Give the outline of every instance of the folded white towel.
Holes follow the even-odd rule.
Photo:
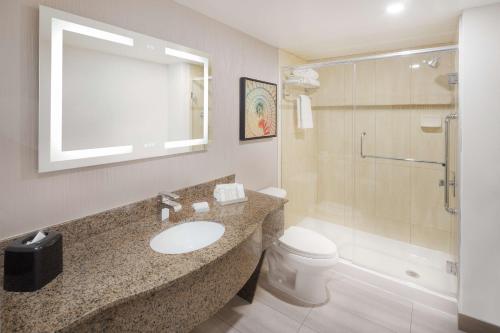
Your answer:
[[[295,76],[289,76],[287,80],[284,82],[287,84],[301,85],[307,87],[315,88],[320,86],[320,84],[319,80],[310,78],[299,77]]]
[[[298,128],[306,129],[307,128],[313,128],[313,118],[311,104],[311,100],[309,96],[303,95],[299,95],[297,99],[297,119],[298,125],[297,123]]]
[[[312,79],[316,79],[316,81],[319,77],[319,73],[312,69],[296,69],[292,71],[292,75],[295,76]]]

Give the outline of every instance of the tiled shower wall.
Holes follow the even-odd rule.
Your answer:
[[[290,201],[287,213],[287,224],[296,224],[306,215],[386,237],[453,254],[456,250],[457,232],[456,219],[443,209],[444,188],[439,186],[439,181],[444,178],[444,168],[438,165],[360,158],[360,134],[365,131],[365,154],[396,157],[411,157],[417,159],[436,161],[444,161],[444,116],[455,111],[455,88],[447,84],[447,74],[455,71],[454,53],[440,53],[396,58],[358,63],[354,65],[339,65],[320,69],[321,88],[311,94],[313,102],[314,129],[296,129],[295,102],[286,100],[282,105],[282,119],[283,127],[282,154],[283,186],[288,189]],[[420,126],[421,116],[435,116],[441,119],[442,127],[438,129],[425,129]],[[434,70],[421,62],[436,56],[440,56],[440,66]]]

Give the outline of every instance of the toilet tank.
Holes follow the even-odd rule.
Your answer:
[[[287,193],[285,189],[274,187],[269,187],[259,190],[258,192],[273,196],[281,198],[286,198]]]

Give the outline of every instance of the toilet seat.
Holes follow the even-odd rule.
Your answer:
[[[329,259],[337,257],[337,247],[332,241],[320,234],[311,230],[300,227],[292,226],[285,230],[284,235],[279,240],[279,246],[289,252],[302,257],[314,259]]]

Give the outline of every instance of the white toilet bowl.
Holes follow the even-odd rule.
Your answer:
[[[310,304],[320,304],[328,301],[328,292],[326,285],[328,276],[325,273],[337,263],[338,259],[337,248],[333,242],[320,234],[311,230],[299,227],[292,226],[286,230],[284,234],[275,245],[270,248],[267,253],[267,260],[269,265],[268,280],[270,285],[303,302]]]
[[[328,298],[328,292],[326,286],[328,276],[324,274],[338,262],[338,254],[336,245],[330,240],[322,235],[309,229],[293,226],[285,230],[284,235],[267,252],[266,256],[269,267],[268,277],[268,281],[270,285],[295,298],[303,302],[310,304],[320,304],[326,302]],[[270,187],[262,190],[259,192],[283,198],[286,197],[286,191],[282,189]]]

